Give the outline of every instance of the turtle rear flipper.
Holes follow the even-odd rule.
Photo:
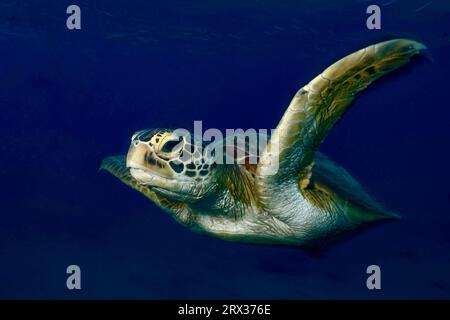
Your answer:
[[[314,159],[314,164],[311,177],[307,185],[300,183],[299,187],[302,194],[308,201],[314,203],[317,207],[328,210],[326,212],[335,212],[340,210],[346,213],[346,218],[352,224],[357,224],[382,220],[395,219],[401,218],[398,215],[387,210],[372,197],[368,194],[364,188],[353,178],[349,172],[332,161],[322,154],[317,152]]]

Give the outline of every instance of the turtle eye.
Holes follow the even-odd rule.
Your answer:
[[[179,149],[180,149],[182,139],[178,140],[172,140],[168,141],[162,146],[161,151],[165,153],[171,153],[176,151]]]

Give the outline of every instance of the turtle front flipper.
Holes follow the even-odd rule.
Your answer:
[[[270,206],[274,198],[278,198],[277,202],[282,201],[285,196],[287,186],[299,185],[301,189],[307,187],[313,171],[313,164],[315,153],[332,128],[355,98],[357,94],[373,82],[384,75],[406,64],[412,56],[416,55],[427,48],[422,44],[415,41],[404,39],[397,39],[372,45],[347,56],[332,65],[298,91],[278,125],[266,149],[260,159],[257,171],[257,187],[260,198],[263,205]]]
[[[126,166],[126,156],[110,156],[103,160],[99,170],[105,170],[112,174],[124,183],[134,189],[138,190],[152,200],[155,201],[156,195],[151,189],[146,186],[141,184],[133,178],[134,177],[130,174],[130,170]]]
[[[172,201],[163,197],[155,192],[152,188],[137,181],[131,174],[129,169],[126,165],[126,156],[110,156],[103,160],[99,170],[105,170],[110,173],[116,177],[124,183],[134,189],[140,192],[155,203],[157,205],[167,211],[171,211],[176,213],[175,218],[181,222],[186,219],[186,214],[182,215],[185,211],[185,205],[181,203]]]

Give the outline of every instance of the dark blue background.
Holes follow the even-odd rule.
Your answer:
[[[372,1],[204,1],[75,1],[82,9],[82,31],[68,31],[65,26],[67,1],[0,1],[0,6],[0,178],[0,298],[289,298],[450,298],[450,169],[449,136],[450,6],[447,1],[382,1],[382,31],[369,31],[365,26],[366,8]],[[150,201],[97,168],[105,156],[126,153],[130,137],[134,130],[151,127],[192,128],[193,120],[203,120],[204,127],[231,128],[274,128],[296,90],[337,59],[367,45],[396,37],[411,37],[428,45],[433,63],[417,63],[365,91],[322,146],[322,151],[352,172],[382,203],[405,218],[401,221],[377,226],[333,247],[320,256],[312,256],[299,249],[235,244],[193,234],[179,225]],[[368,291],[365,285],[367,265],[378,264],[382,270],[382,291]],[[66,266],[77,263],[82,269],[82,291],[66,290]]]

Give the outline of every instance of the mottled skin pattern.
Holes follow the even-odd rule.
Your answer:
[[[260,156],[257,164],[207,164],[196,147],[174,135],[172,130],[166,129],[143,130],[134,135],[127,156],[110,157],[104,160],[102,167],[145,195],[161,207],[172,214],[177,221],[194,231],[229,240],[258,243],[298,245],[307,245],[324,238],[328,238],[365,224],[396,217],[387,212],[370,197],[348,172],[317,152],[318,147],[360,91],[385,74],[406,64],[411,57],[425,50],[425,46],[412,40],[398,39],[376,44],[356,52],[336,62],[298,91],[278,125],[267,147]],[[278,169],[274,174],[272,159],[279,158]],[[183,162],[177,161],[181,154],[185,156]]]

